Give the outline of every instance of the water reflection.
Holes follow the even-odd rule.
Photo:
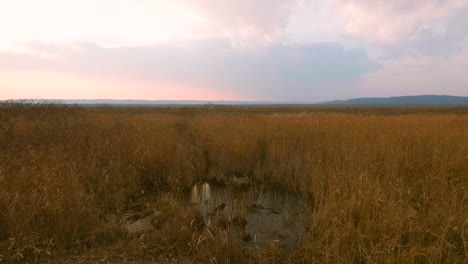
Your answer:
[[[264,246],[270,242],[277,243],[281,246],[293,248],[298,246],[304,232],[304,215],[305,203],[301,196],[296,193],[290,192],[270,186],[264,185],[246,190],[239,190],[239,188],[214,186],[207,183],[203,183],[193,187],[190,199],[190,203],[198,207],[201,213],[208,225],[215,226],[228,227],[233,233],[241,237],[247,247],[256,249]]]

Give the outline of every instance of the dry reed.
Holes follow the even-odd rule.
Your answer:
[[[468,111],[464,108],[379,108],[247,107],[139,108],[83,108],[58,105],[17,104],[9,102],[0,105],[0,123],[6,128],[0,131],[0,258],[5,262],[41,262],[94,252],[98,260],[109,253],[109,261],[148,259],[203,262],[310,263],[461,263],[468,260]],[[270,182],[301,193],[306,198],[308,206],[307,231],[299,249],[287,250],[272,246],[251,254],[242,251],[239,241],[228,239],[221,229],[209,235],[196,225],[198,213],[185,209],[184,195],[194,183],[204,180],[223,180],[231,177],[247,177],[253,182]],[[128,236],[120,223],[108,219],[122,217],[134,203],[145,199],[167,219],[161,228],[150,234],[140,237]]]

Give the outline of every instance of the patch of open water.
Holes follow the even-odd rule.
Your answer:
[[[255,187],[241,189],[236,187],[212,185],[208,183],[202,183],[193,187],[190,199],[190,204],[199,208],[200,212],[208,226],[215,226],[228,227],[232,234],[239,236],[244,242],[246,247],[252,249],[258,249],[263,247],[268,243],[275,243],[283,247],[294,248],[298,246],[305,230],[304,226],[305,204],[304,199],[299,194],[269,185],[263,185]]]

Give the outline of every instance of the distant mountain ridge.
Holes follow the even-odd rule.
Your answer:
[[[345,100],[337,100],[321,102],[310,102],[305,101],[301,102],[285,101],[227,101],[205,100],[136,100],[114,99],[87,99],[41,100],[37,100],[38,102],[49,103],[61,102],[67,104],[71,104],[95,106],[103,106],[107,105],[114,106],[167,106],[214,105],[252,106],[257,105],[269,106],[282,105],[337,105],[335,106],[343,105],[350,106],[354,105],[381,106],[391,106],[414,105],[429,106],[433,105],[438,106],[468,106],[468,97],[464,96],[436,95],[418,95],[414,96],[377,97],[357,98]]]
[[[379,98],[381,97],[357,98],[346,100],[337,100],[319,103],[322,105],[373,105],[377,106],[394,105],[437,105],[441,106],[446,105],[468,105],[468,97],[455,96],[443,95],[419,95],[415,96],[402,96]]]

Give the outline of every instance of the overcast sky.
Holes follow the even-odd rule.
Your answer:
[[[357,97],[432,94],[468,95],[468,0],[254,0],[0,0],[0,99],[23,98],[62,99],[89,99],[93,98],[167,100],[251,100],[274,101],[316,101]]]

